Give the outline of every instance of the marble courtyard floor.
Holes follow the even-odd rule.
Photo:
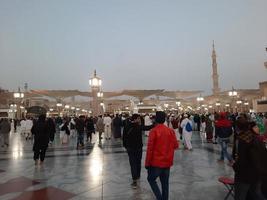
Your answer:
[[[43,166],[35,166],[33,161],[32,142],[26,140],[17,133],[11,133],[10,138],[11,142],[10,146],[7,150],[0,148],[0,199],[25,200],[30,199],[43,200],[50,199],[61,200],[70,199],[74,200],[93,199],[98,200],[102,199],[107,200],[149,200],[154,198],[146,178],[146,170],[144,167],[144,163],[146,148],[146,137],[144,140],[142,171],[140,186],[136,189],[130,188],[131,180],[129,163],[127,154],[121,144],[121,140],[113,141],[105,141],[99,146],[96,134],[92,144],[87,144],[85,150],[75,150],[75,139],[71,139],[69,146],[58,144],[58,134],[56,137],[56,143],[49,147],[45,161]],[[193,140],[193,146],[194,150],[190,152],[180,149],[176,151],[174,165],[171,169],[170,180],[170,192],[169,199],[174,200],[217,200],[224,199],[226,192],[224,186],[217,181],[218,177],[223,176],[233,176],[233,170],[225,163],[216,163],[219,156],[219,146],[212,144],[202,143],[197,133],[194,133]]]

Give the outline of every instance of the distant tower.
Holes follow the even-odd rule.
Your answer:
[[[213,72],[212,76],[213,82],[213,95],[217,95],[220,91],[219,84],[219,79],[218,81],[219,76],[217,70],[217,66],[216,55],[214,41],[213,42],[212,58],[212,68]]]
[[[28,92],[28,83],[26,83],[25,82],[24,87],[25,92]]]

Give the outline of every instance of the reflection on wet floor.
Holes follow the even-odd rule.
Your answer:
[[[106,199],[110,200],[114,199],[155,199],[146,180],[146,171],[143,165],[141,176],[140,185],[136,191],[130,187],[131,179],[129,163],[127,154],[125,150],[122,146],[121,140],[111,140],[107,141],[103,140],[99,143],[97,134],[94,136],[92,144],[88,143],[84,149],[76,150],[76,139],[73,137],[68,145],[60,145],[58,135],[56,136],[55,143],[50,146],[43,166],[35,166],[33,160],[32,141],[27,141],[18,133],[10,133],[10,146],[6,149],[0,148],[0,199],[89,199]],[[170,199],[179,199],[183,200],[188,199],[223,199],[225,192],[224,188],[218,183],[217,178],[223,175],[233,175],[232,169],[227,164],[216,163],[219,156],[219,147],[213,144],[201,143],[198,133],[194,133],[193,140],[194,151],[190,152],[180,149],[176,151],[175,156],[174,165],[171,170],[170,183]],[[143,159],[142,164],[144,164],[146,145],[144,145],[143,151]],[[148,138],[144,137],[144,144]]]

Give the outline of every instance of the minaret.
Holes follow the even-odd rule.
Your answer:
[[[216,55],[214,41],[213,42],[212,58],[212,68],[213,72],[212,76],[213,82],[213,95],[217,95],[220,91],[219,84],[219,79],[218,81],[219,76],[217,70],[217,66]]]

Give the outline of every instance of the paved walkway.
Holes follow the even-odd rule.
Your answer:
[[[0,199],[6,200],[11,199],[21,200],[32,199],[40,200],[53,199],[58,200],[71,199],[75,200],[94,199],[98,200],[102,199],[107,200],[149,200],[154,198],[146,178],[147,174],[144,165],[146,146],[143,149],[143,163],[140,185],[136,190],[130,187],[131,180],[129,163],[127,154],[121,144],[121,140],[113,141],[105,141],[99,146],[96,134],[93,139],[93,144],[87,144],[85,150],[75,150],[76,141],[72,138],[68,146],[58,144],[58,134],[54,145],[49,147],[45,161],[44,166],[35,166],[33,161],[32,142],[26,140],[17,133],[11,133],[10,136],[11,143],[8,149],[0,149]],[[194,150],[192,152],[181,150],[176,151],[174,165],[171,170],[170,181],[170,200],[218,200],[223,199],[226,193],[225,188],[217,181],[218,177],[223,175],[232,176],[233,174],[232,169],[226,164],[216,163],[219,156],[219,145],[202,143],[197,133],[194,133],[193,140],[193,146]],[[147,138],[144,138],[145,145]]]

